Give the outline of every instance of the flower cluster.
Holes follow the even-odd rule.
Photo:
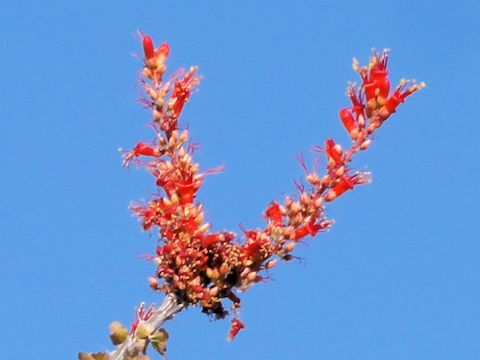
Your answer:
[[[289,260],[297,243],[331,226],[332,222],[325,217],[324,206],[358,185],[369,182],[369,173],[352,172],[348,165],[353,155],[368,148],[373,134],[406,98],[425,85],[402,80],[397,88],[391,93],[387,68],[388,52],[374,53],[368,66],[360,67],[355,59],[353,66],[360,76],[362,81],[360,86],[350,85],[347,91],[352,106],[340,110],[339,116],[352,141],[352,145],[346,150],[332,139],[328,139],[321,150],[326,156],[326,174],[320,178],[315,165],[313,171],[309,171],[302,157],[300,163],[306,172],[305,179],[309,186],[298,185],[299,194],[295,199],[288,197],[281,203],[275,201],[269,204],[264,212],[265,228],[243,229],[244,242],[236,241],[236,234],[227,231],[211,232],[209,223],[205,222],[202,204],[196,201],[196,194],[203,182],[205,175],[214,173],[216,169],[202,173],[193,159],[195,147],[189,144],[189,132],[179,128],[178,119],[185,104],[200,80],[196,67],[191,67],[188,71],[180,70],[164,81],[169,45],[165,43],[156,48],[150,36],[143,35],[144,62],[143,81],[146,97],[142,100],[152,111],[153,126],[156,132],[155,140],[150,143],[140,142],[123,157],[126,165],[135,160],[153,175],[157,186],[163,191],[147,204],[132,206],[132,210],[141,219],[144,230],[157,229],[161,240],[152,259],[157,263],[156,275],[150,278],[150,285],[154,290],[175,294],[179,300],[189,305],[200,305],[205,313],[222,319],[227,313],[223,300],[230,299],[234,311],[239,308],[240,301],[236,290],[244,291],[253,284],[265,279],[265,270],[272,268],[279,259]]]
[[[325,206],[356,186],[371,181],[368,173],[352,170],[350,165],[353,155],[367,149],[375,132],[407,97],[423,87],[425,83],[404,80],[391,92],[387,68],[388,52],[373,53],[368,66],[360,66],[355,59],[352,66],[362,79],[360,85],[350,84],[346,91],[352,105],[340,110],[339,117],[352,142],[346,149],[333,139],[327,139],[324,145],[314,147],[318,157],[310,170],[301,155],[298,160],[305,172],[305,184],[297,184],[298,195],[269,203],[263,213],[265,224],[262,228],[247,229],[241,228],[242,238],[229,231],[210,231],[211,224],[206,222],[203,207],[196,197],[206,175],[218,172],[220,168],[202,172],[193,158],[196,147],[190,142],[188,130],[181,128],[178,121],[184,106],[200,81],[196,66],[186,70],[180,69],[165,79],[166,63],[170,50],[166,42],[156,48],[151,36],[141,34],[144,64],[140,79],[145,94],[141,101],[152,111],[152,127],[156,134],[151,142],[139,142],[123,156],[125,165],[129,166],[132,162],[144,168],[152,175],[159,190],[148,203],[131,205],[131,209],[140,220],[144,230],[156,230],[160,238],[154,255],[149,258],[156,264],[156,272],[149,280],[151,288],[174,298],[183,306],[200,306],[203,312],[216,318],[223,318],[230,313],[224,302],[228,301],[234,314],[228,340],[232,340],[244,325],[238,317],[240,305],[239,292],[246,290],[254,284],[267,279],[267,271],[276,265],[279,260],[287,261],[293,258],[292,252],[298,243],[327,229],[334,223],[325,216]],[[154,310],[141,307],[129,333],[138,337],[138,324],[148,320]],[[128,330],[117,326],[112,339],[118,344],[125,340]],[[320,176],[318,168],[320,157],[325,159],[325,172]],[[151,329],[148,341],[152,341],[155,329]]]

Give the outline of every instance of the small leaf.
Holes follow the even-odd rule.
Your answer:
[[[153,330],[150,326],[144,324],[140,324],[137,328],[136,333],[135,331],[135,336],[140,339],[145,339],[149,337]]]
[[[95,358],[89,354],[81,352],[81,353],[78,354],[78,360],[95,360]]]
[[[110,333],[110,338],[113,344],[116,345],[122,344],[128,337],[129,333],[127,329],[120,323],[120,322],[116,321],[111,323],[109,327]]]
[[[162,328],[158,329],[148,337],[154,349],[162,355],[165,355],[167,342],[169,338],[168,332],[164,329]]]
[[[103,352],[99,353],[95,353],[91,354],[95,360],[108,360],[109,358],[109,357],[108,353]]]

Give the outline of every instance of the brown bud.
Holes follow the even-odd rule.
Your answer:
[[[182,259],[178,256],[176,256],[175,261],[177,268],[178,266],[179,268],[182,263]]]
[[[219,276],[219,273],[217,269],[216,268],[212,269],[211,268],[207,268],[206,273],[207,277],[208,277],[213,280],[217,280]]]
[[[159,112],[159,111],[155,109],[152,114],[153,114],[153,119],[158,122],[160,121],[162,116],[161,112]]]
[[[386,101],[386,98],[385,98],[381,96],[377,96],[377,101],[378,107],[380,107],[384,105]]]
[[[325,175],[321,180],[321,182],[323,185],[327,185],[330,181],[331,180],[329,175]]]
[[[224,275],[228,273],[229,272],[229,268],[227,264],[226,263],[222,263],[222,265],[220,267],[219,271],[221,275]]]
[[[377,109],[377,100],[376,102],[375,98],[370,98],[372,99],[368,100],[367,105],[367,109],[371,111]]]
[[[372,140],[368,139],[364,141],[363,141],[360,146],[361,151],[362,150],[365,150],[370,146],[371,142],[371,141]]]
[[[299,212],[302,208],[302,207],[299,202],[293,202],[291,206],[291,210],[294,214],[295,213]]]
[[[311,199],[307,194],[303,193],[302,193],[300,197],[300,202],[305,205],[309,205],[311,201]]]
[[[296,246],[296,243],[295,242],[291,242],[289,243],[284,246],[284,250],[287,252],[291,252]]]
[[[213,286],[215,287],[210,288],[209,293],[209,295],[213,297],[217,295],[219,291],[219,288],[217,286]]]
[[[359,129],[353,129],[350,133],[350,135],[353,140],[357,140],[360,136],[360,132]]]
[[[267,269],[271,269],[272,268],[277,264],[277,260],[275,259],[268,261],[265,266],[266,266]]]
[[[250,272],[247,276],[247,280],[252,282],[255,281],[256,277],[257,279],[257,272],[254,271]]]
[[[157,290],[159,286],[158,280],[157,279],[153,277],[149,277],[148,279],[149,283],[149,285],[152,289]]]
[[[243,278],[245,278],[250,274],[251,270],[249,267],[247,267],[244,269],[243,270],[240,275]]]
[[[369,134],[373,133],[379,126],[380,125],[376,122],[373,122],[368,126],[367,131]]]
[[[345,171],[345,167],[343,166],[339,167],[335,172],[335,175],[338,177],[340,177],[344,175]]]
[[[360,127],[363,128],[365,125],[365,118],[363,114],[361,114],[359,115],[357,120]]]
[[[151,78],[152,74],[150,70],[151,69],[145,68],[144,68],[142,72],[142,75],[147,78]]]
[[[308,182],[313,185],[317,185],[319,184],[321,180],[320,179],[316,173],[309,173],[306,177],[307,182]]]

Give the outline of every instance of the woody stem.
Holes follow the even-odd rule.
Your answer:
[[[172,318],[186,306],[178,300],[176,296],[172,294],[168,294],[164,299],[162,303],[153,313],[148,320],[141,320],[139,324],[145,325],[154,330],[158,329],[164,322]],[[131,333],[128,337],[116,350],[109,354],[109,360],[125,360],[130,358],[131,354],[135,353],[138,340],[135,333]]]

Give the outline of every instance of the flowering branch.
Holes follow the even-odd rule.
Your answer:
[[[360,66],[355,59],[352,66],[362,79],[360,85],[350,84],[346,90],[351,106],[340,110],[339,117],[351,139],[351,145],[345,149],[332,139],[327,139],[323,147],[315,146],[314,150],[326,158],[325,173],[319,176],[318,169],[319,158],[315,159],[312,169],[308,168],[302,155],[297,159],[305,172],[306,185],[297,184],[298,195],[269,203],[263,214],[266,223],[262,228],[242,229],[244,241],[238,241],[235,233],[228,231],[210,231],[210,223],[206,222],[202,204],[195,199],[206,175],[219,172],[220,168],[200,172],[200,166],[192,160],[196,147],[189,140],[189,132],[179,126],[178,120],[184,106],[200,81],[196,66],[186,70],[180,69],[165,79],[166,67],[165,63],[170,50],[166,42],[155,48],[151,36],[140,34],[145,57],[141,80],[145,93],[141,101],[152,111],[152,125],[156,136],[152,142],[140,142],[123,155],[125,167],[133,163],[144,168],[153,176],[160,191],[147,204],[134,204],[131,208],[146,231],[155,229],[161,239],[151,260],[156,264],[156,271],[149,281],[151,289],[167,294],[164,302],[159,308],[140,306],[130,330],[115,322],[110,327],[112,341],[118,348],[111,353],[81,353],[78,358],[83,360],[100,359],[114,360],[127,359],[147,359],[146,353],[148,344],[164,355],[168,333],[159,327],[167,320],[186,307],[198,306],[208,315],[221,319],[233,312],[228,339],[232,340],[244,326],[238,316],[240,305],[239,292],[245,291],[256,283],[267,279],[266,272],[277,264],[278,260],[290,261],[295,246],[307,237],[328,229],[334,223],[325,216],[325,205],[361,184],[370,183],[370,173],[352,170],[350,164],[354,155],[369,148],[373,135],[396,110],[406,98],[423,87],[424,83],[417,84],[413,81],[401,80],[399,85],[391,92],[387,69],[388,51],[374,52],[367,66]],[[230,302],[229,310],[225,303]]]

